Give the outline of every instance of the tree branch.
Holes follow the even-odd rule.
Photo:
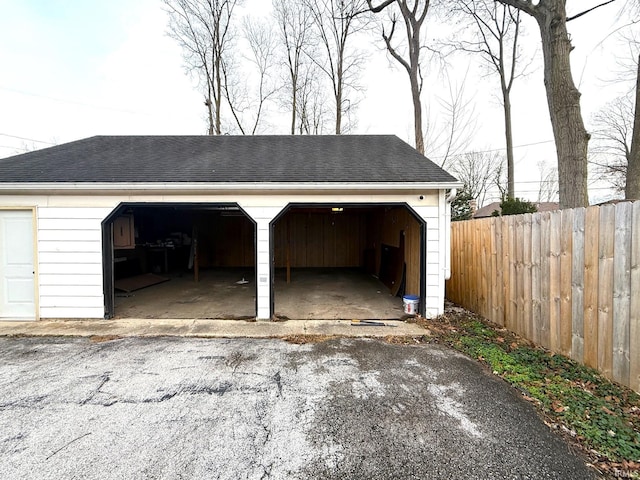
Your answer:
[[[378,13],[380,12],[393,3],[397,1],[395,0],[386,0],[382,3],[379,5],[375,7],[372,4],[372,0],[366,0],[370,11],[374,13]]]
[[[496,0],[503,4],[511,6],[520,10],[534,17],[538,14],[538,4],[536,5],[533,4],[532,0]]]
[[[596,9],[611,3],[615,1],[616,0],[609,0],[607,1],[602,3],[582,12],[578,14],[574,15],[570,17],[567,17],[566,22],[576,19]]]

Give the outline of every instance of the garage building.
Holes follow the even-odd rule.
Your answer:
[[[350,136],[98,136],[0,160],[0,319],[29,320],[64,318],[200,318],[259,319],[402,318],[402,295],[416,295],[419,313],[430,318],[444,312],[444,282],[448,275],[450,199],[460,182],[397,137],[385,135],[358,135]]]

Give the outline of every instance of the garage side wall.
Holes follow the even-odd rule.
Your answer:
[[[110,212],[112,208],[44,207],[39,207],[37,211],[39,292],[40,318],[104,318],[104,308],[102,258],[102,239],[101,222]]]

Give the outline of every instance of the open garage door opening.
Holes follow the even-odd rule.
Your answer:
[[[278,319],[405,319],[402,296],[415,295],[419,300],[418,310],[423,312],[425,295],[423,279],[425,272],[422,254],[425,250],[425,222],[405,205],[290,205],[272,223],[273,277],[272,305],[274,317]]]
[[[256,317],[255,246],[256,231],[255,224],[236,204],[122,204],[103,221],[105,318],[210,319],[248,319]]]

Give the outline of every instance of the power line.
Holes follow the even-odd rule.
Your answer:
[[[5,145],[0,145],[0,148],[12,149],[14,150],[16,149],[25,150],[21,147],[11,146]]]
[[[152,117],[152,114],[123,109],[119,109],[106,106],[95,105],[77,101],[52,97],[43,95],[0,86],[0,90],[2,90],[22,95],[45,99],[57,102],[75,105],[93,109],[110,111]]]
[[[459,154],[453,155],[450,157],[458,157],[464,155],[478,153],[490,153],[495,152],[502,151],[506,150],[506,147],[501,147],[499,148],[483,150],[475,150],[466,152]],[[518,145],[514,145],[513,148],[520,148],[539,145],[544,144],[553,143],[555,140],[545,140],[524,144]],[[430,156],[427,158],[434,159],[441,159],[447,157],[444,155],[439,156]]]
[[[13,135],[10,134],[0,133],[0,137],[1,136],[28,141],[39,143],[41,143],[51,145],[56,145],[55,143],[51,142],[45,141],[29,138]]]

